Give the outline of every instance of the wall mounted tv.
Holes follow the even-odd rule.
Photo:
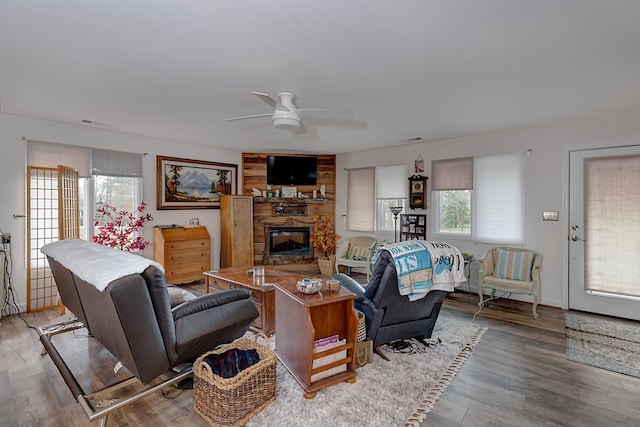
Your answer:
[[[316,185],[317,181],[317,157],[311,156],[267,156],[267,185]]]

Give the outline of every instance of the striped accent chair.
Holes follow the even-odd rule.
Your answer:
[[[528,249],[507,247],[497,247],[487,251],[480,260],[480,279],[478,289],[480,301],[477,306],[482,307],[489,300],[484,298],[484,289],[490,289],[490,299],[495,299],[496,290],[508,293],[528,294],[533,296],[533,317],[538,319],[537,306],[540,299],[541,282],[540,277],[543,256],[539,253]]]

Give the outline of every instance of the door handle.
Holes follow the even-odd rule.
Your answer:
[[[585,240],[578,237],[577,235],[573,235],[572,237],[571,235],[571,240],[575,242],[576,241],[585,241]]]

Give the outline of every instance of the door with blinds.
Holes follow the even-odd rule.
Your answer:
[[[569,260],[569,308],[579,310],[631,319],[640,320],[640,244],[640,222],[637,217],[640,210],[640,146],[574,151],[570,153],[570,165]]]
[[[40,252],[40,248],[46,244],[59,240],[79,237],[79,197],[78,186],[79,182],[78,171],[64,166],[59,166],[55,168],[28,166],[27,210],[28,214],[27,229],[27,251],[28,257],[27,282],[27,312],[37,311],[56,306],[59,302],[57,288],[45,256]]]

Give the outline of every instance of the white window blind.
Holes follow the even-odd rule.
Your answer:
[[[402,164],[400,165],[380,166],[375,168],[375,190],[377,199],[407,199],[408,177],[408,164]]]
[[[432,161],[432,178],[431,182],[433,191],[459,190],[469,190],[474,188],[473,184],[474,162],[473,157],[464,158],[446,159]]]
[[[91,149],[86,147],[39,141],[27,140],[27,164],[31,166],[51,168],[57,168],[60,164],[77,170],[80,177],[90,177],[91,153]]]
[[[472,229],[475,242],[521,244],[524,239],[524,154],[520,153],[478,157],[474,158],[473,175],[474,188],[473,223]]]
[[[349,169],[348,174],[347,216],[346,226],[348,231],[369,232],[373,232],[374,228],[375,214],[375,200],[374,196],[375,174],[375,168],[361,168],[357,169]]]
[[[640,296],[638,281],[639,268],[637,258],[640,227],[635,219],[640,209],[640,192],[638,185],[640,178],[640,156],[630,155],[626,157],[599,157],[586,159],[584,164],[585,184],[584,198],[585,222],[585,287],[589,290],[636,297]]]
[[[142,177],[142,154],[99,149],[92,149],[92,174],[106,176],[131,177]]]

